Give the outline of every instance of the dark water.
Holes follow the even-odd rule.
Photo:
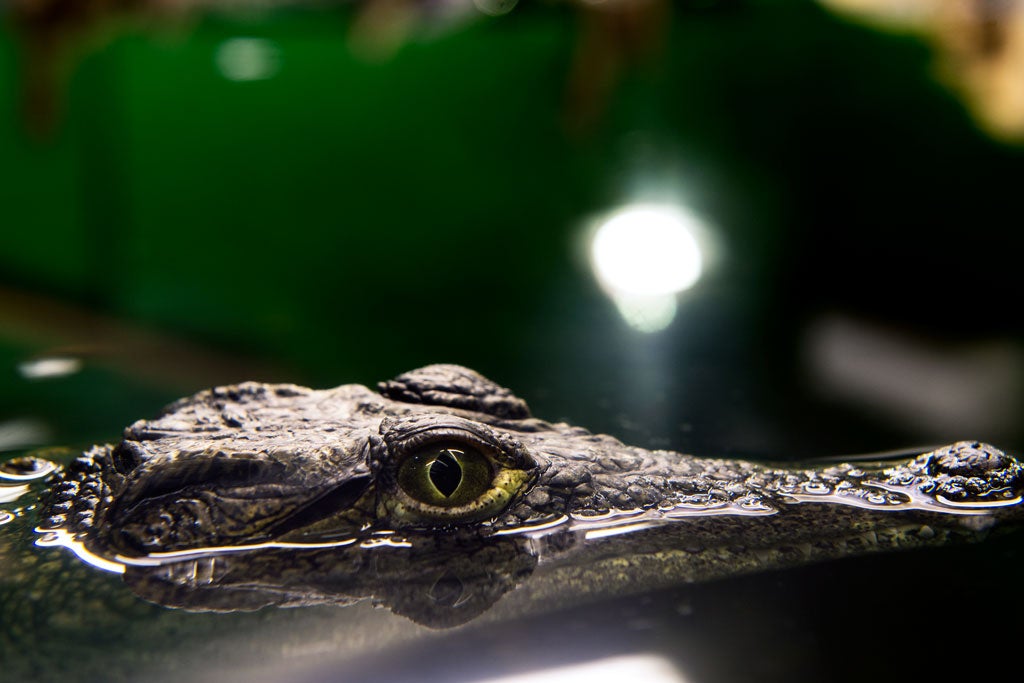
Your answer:
[[[605,675],[621,663],[626,676],[660,666],[678,681],[817,680],[824,670],[830,680],[897,680],[905,676],[945,676],[951,667],[974,666],[974,659],[950,662],[937,642],[990,652],[987,672],[1000,671],[999,653],[1011,652],[1020,635],[1013,622],[1024,602],[1019,585],[1019,564],[1024,547],[1022,532],[999,533],[978,544],[855,558],[619,596],[600,591],[576,600],[572,584],[547,605],[523,591],[537,577],[521,576],[520,585],[468,623],[447,627],[397,615],[374,599],[353,604],[209,613],[216,603],[193,603],[185,610],[160,606],[136,582],[82,562],[65,548],[35,547],[37,481],[21,498],[1,504],[7,514],[0,533],[0,604],[4,618],[4,681],[266,680],[341,681],[366,679],[476,681],[532,672],[565,671],[594,662]],[[14,486],[4,486],[8,498],[14,498]],[[437,590],[424,585],[413,592]]]
[[[1024,168],[1022,148],[987,137],[958,91],[935,80],[937,56],[929,39],[852,24],[806,2],[692,2],[647,19],[607,21],[572,3],[538,3],[498,18],[447,25],[419,24],[389,51],[368,52],[358,7],[114,20],[42,37],[10,15],[0,39],[0,256],[0,459],[41,447],[69,447],[60,462],[93,443],[116,441],[122,427],[206,386],[247,380],[286,381],[317,387],[376,382],[430,362],[462,363],[517,391],[541,418],[571,422],[643,446],[700,454],[786,461],[983,439],[1019,456],[1024,448],[1024,330],[1019,187]],[[223,614],[171,610],[139,599],[116,575],[86,565],[64,549],[35,547],[34,490],[0,506],[0,681],[474,681],[622,656],[655,655],[687,681],[880,681],[1020,678],[1022,536],[1012,532],[972,545],[863,557],[598,600],[532,614],[517,611],[514,592],[482,617],[456,629],[431,629],[368,603]],[[675,297],[675,317],[657,332],[638,330],[599,284],[587,252],[597,216],[651,201],[695,215],[705,268],[696,285]]]

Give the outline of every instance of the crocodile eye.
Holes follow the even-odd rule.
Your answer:
[[[468,445],[453,443],[443,443],[426,447],[406,459],[399,468],[397,478],[399,485],[404,492],[417,501],[428,505],[450,508],[471,503],[490,489],[495,476],[495,465],[478,450]]]
[[[536,463],[520,444],[506,436],[497,435],[484,426],[453,416],[420,416],[411,419],[382,423],[381,431],[384,438],[370,459],[371,469],[378,476],[377,513],[380,518],[398,527],[431,527],[467,524],[496,518],[529,487],[536,471]]]

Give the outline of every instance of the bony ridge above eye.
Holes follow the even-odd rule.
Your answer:
[[[372,465],[378,476],[378,516],[397,526],[442,526],[471,523],[498,516],[529,487],[535,467],[533,460],[519,443],[507,436],[496,434],[484,425],[450,415],[442,416],[432,415],[382,423],[381,431],[386,452],[381,453]]]

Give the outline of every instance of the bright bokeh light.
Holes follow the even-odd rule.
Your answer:
[[[234,81],[255,81],[268,79],[276,75],[280,67],[279,49],[271,41],[261,38],[239,37],[226,40],[218,46],[215,56],[215,63],[223,78]]]
[[[628,325],[641,332],[648,333],[658,332],[668,327],[674,319],[677,312],[677,303],[674,295],[654,295],[652,296],[621,296],[613,297],[620,314]]]
[[[693,286],[700,277],[703,265],[701,252],[693,233],[700,228],[697,220],[677,207],[650,205],[636,205],[626,207],[610,215],[598,227],[591,246],[592,263],[599,281],[612,295],[635,296],[662,296],[678,293]]]
[[[626,323],[640,332],[652,333],[668,328],[677,313],[677,295],[695,284],[703,273],[704,257],[696,236],[706,232],[698,220],[677,205],[633,204],[622,208],[604,217],[596,226],[590,246],[591,264],[598,282],[615,304]]]
[[[34,380],[65,376],[73,374],[82,369],[81,359],[65,357],[49,357],[36,359],[19,364],[18,371],[24,378]]]

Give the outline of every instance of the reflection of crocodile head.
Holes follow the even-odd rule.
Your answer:
[[[198,556],[145,566],[126,565],[124,579],[135,593],[156,604],[196,611],[248,611],[268,606],[295,607],[324,604],[347,605],[369,598],[416,622],[436,628],[459,625],[477,617],[533,571],[537,557],[527,549],[525,538],[461,539],[420,539],[408,540],[399,545],[370,546],[359,544],[320,549],[267,548],[256,551]]]
[[[1024,465],[986,444],[965,441],[905,461],[785,469],[736,460],[704,459],[626,446],[613,438],[532,418],[523,400],[468,369],[438,364],[381,383],[379,394],[357,384],[319,391],[288,385],[243,384],[209,390],[172,404],[161,417],[129,426],[120,445],[96,447],[74,462],[44,500],[44,531],[59,532],[85,552],[123,563],[136,590],[165,603],[184,604],[180,588],[187,585],[205,608],[311,603],[377,596],[399,611],[444,624],[464,617],[425,618],[398,586],[416,576],[416,594],[446,608],[473,603],[464,616],[483,609],[532,570],[537,558],[556,557],[580,538],[605,546],[586,562],[633,552],[656,558],[682,581],[770,565],[886,547],[912,546],[989,528],[996,519],[1021,516]],[[877,534],[882,519],[895,520],[899,533]],[[204,588],[227,587],[218,597]],[[500,588],[481,590],[484,579]],[[685,562],[672,553],[686,549]]]

